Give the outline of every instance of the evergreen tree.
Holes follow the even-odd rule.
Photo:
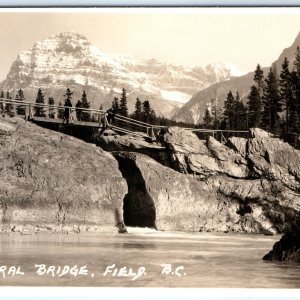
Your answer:
[[[234,125],[235,107],[235,99],[233,95],[231,90],[230,90],[225,101],[224,102],[224,124],[226,128],[227,129],[232,130],[234,129]]]
[[[2,90],[1,94],[1,98],[4,98],[4,92]]]
[[[23,93],[22,89],[19,89],[17,92],[16,96],[16,100],[20,101],[24,101],[25,99],[24,93]],[[22,105],[18,105],[16,110],[18,115],[25,115],[25,107]]]
[[[295,70],[300,77],[300,50],[299,45],[296,50],[294,63],[293,64],[295,68]]]
[[[40,117],[45,117],[45,108],[42,106],[38,106],[38,105],[34,107],[35,111],[35,116]],[[43,104],[45,103],[44,99],[44,95],[41,89],[39,88],[36,99],[35,103],[38,104]]]
[[[151,109],[150,104],[148,100],[147,100],[142,103],[142,121],[148,123],[150,123],[151,113],[152,110]]]
[[[261,122],[262,100],[263,95],[265,86],[263,70],[261,68],[259,64],[258,64],[255,71],[253,79],[255,83],[255,85],[251,86],[249,95],[248,96],[247,108],[249,115],[248,120],[249,118],[249,126],[252,127],[257,127],[259,126]]]
[[[300,123],[300,118],[299,111],[300,113],[299,106],[300,102],[299,101],[300,95],[300,91],[299,86],[300,88],[299,82],[299,78],[296,71],[293,70],[290,74],[291,76],[290,81],[291,79],[291,87],[292,91],[291,92],[292,94],[291,101],[289,101],[289,114],[288,119],[289,117],[289,123],[288,128],[289,126],[288,132],[292,134],[294,136],[290,136],[289,140],[294,142],[295,138],[295,134],[299,133]]]
[[[212,115],[211,110],[207,107],[206,109],[204,119],[203,117],[204,124],[206,128],[210,128],[212,127],[212,123],[214,119]]]
[[[49,118],[55,118],[55,109],[50,107],[51,105],[52,107],[55,103],[54,99],[52,98],[54,97],[50,97],[48,98],[49,110]]]
[[[140,97],[137,97],[135,105],[135,110],[133,114],[132,113],[132,118],[137,119],[135,120],[139,120],[141,121],[143,117],[142,107],[142,103],[139,98]]]
[[[295,59],[293,63],[294,69],[291,74],[292,85],[293,89],[294,100],[295,100],[294,106],[295,112],[296,110],[295,116],[291,116],[292,119],[296,119],[295,124],[294,132],[299,133],[300,131],[300,49],[298,45],[295,55]]]
[[[263,71],[260,66],[259,64],[258,64],[254,74],[254,78],[253,78],[257,86],[260,97],[261,96],[262,98],[264,86],[264,76]]]
[[[211,103],[211,113],[213,117],[212,128],[215,129],[219,129],[220,123],[220,114],[222,113],[222,109],[218,108],[217,99],[218,98],[215,98],[210,101]]]
[[[120,112],[119,101],[120,100],[116,97],[115,96],[112,102],[112,110],[113,110],[115,114],[119,114]]]
[[[234,130],[243,130],[247,129],[247,122],[246,118],[247,110],[245,106],[242,102],[239,95],[239,92],[237,92],[234,103]]]
[[[121,99],[120,97],[119,111],[120,115],[127,117],[128,117],[128,112],[127,101],[127,97],[125,88],[123,88],[122,90]]]
[[[150,113],[149,120],[150,124],[155,124],[156,122],[156,114],[154,110],[152,109],[151,108]]]
[[[283,109],[285,112],[285,134],[288,135],[290,130],[289,131],[290,126],[295,126],[291,122],[290,118],[292,106],[294,110],[295,109],[294,104],[294,100],[293,98],[291,74],[289,70],[289,62],[286,57],[285,57],[284,61],[282,65],[282,70],[280,74],[279,87],[280,85],[280,97],[283,105]],[[294,112],[291,113],[294,114]]]
[[[81,98],[81,107],[85,109],[90,109],[90,102],[88,102],[86,93],[84,90]],[[90,121],[91,119],[90,113],[89,111],[85,111],[83,110],[81,114],[81,120],[84,121]]]
[[[258,87],[254,85],[252,85],[250,89],[250,92],[248,96],[248,100],[247,104],[249,116],[249,127],[259,127],[261,120],[261,111],[262,109],[261,96],[260,96]]]
[[[65,102],[68,101],[70,101],[71,103],[73,92],[72,93],[68,87],[64,96],[65,98]]]
[[[278,87],[278,81],[277,77],[276,72],[272,66],[269,71],[268,75],[265,81],[266,86],[264,91],[263,100],[263,109],[261,122],[261,126],[265,129],[271,132],[275,133],[279,132],[280,123],[279,112],[281,112],[281,104],[279,92]]]
[[[13,109],[13,107],[11,103],[6,103],[4,110],[6,114],[12,117],[14,116]],[[11,99],[9,90],[7,90],[6,95],[6,99]]]

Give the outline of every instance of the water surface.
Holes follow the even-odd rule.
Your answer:
[[[280,236],[246,235],[238,235],[224,234],[151,232],[136,232],[123,235],[115,234],[99,234],[45,235],[41,234],[24,236],[20,235],[0,235],[0,267],[20,266],[20,270],[24,275],[13,275],[11,270],[10,277],[6,272],[0,272],[0,285],[47,286],[149,287],[222,287],[247,288],[251,287],[262,288],[300,288],[300,265],[290,265],[282,263],[266,262],[261,259],[272,247],[275,242],[280,239]],[[114,264],[119,269],[123,267],[132,268],[132,272],[145,270],[144,274],[134,280],[132,276],[113,276],[114,268],[104,276],[106,268]],[[85,274],[74,276],[69,273],[60,277],[59,266],[80,267]],[[54,266],[56,274],[37,275],[38,268],[34,265],[43,265]],[[163,268],[167,264],[172,266],[169,274],[162,274]]]

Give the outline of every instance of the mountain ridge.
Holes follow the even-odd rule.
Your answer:
[[[173,119],[177,121],[191,123],[195,124],[202,123],[206,108],[208,102],[213,99],[217,98],[218,104],[218,108],[222,108],[227,95],[230,90],[234,93],[239,92],[240,98],[245,100],[248,95],[251,85],[254,84],[253,78],[254,74],[254,71],[246,74],[240,77],[236,77],[219,83],[214,84],[203,90],[197,93],[174,114]],[[297,46],[300,46],[300,31],[299,33],[291,46],[284,49],[279,56],[277,60],[272,63],[273,67],[275,65],[278,71],[279,71],[283,62],[286,56],[290,62],[290,68],[292,65]],[[266,77],[270,67],[265,67],[261,69],[264,71],[264,76]]]
[[[63,94],[68,86],[73,92],[73,102],[81,97],[82,90],[86,90],[89,100],[94,108],[98,108],[102,104],[105,109],[109,107],[114,97],[119,97],[123,87],[127,90],[129,111],[133,111],[136,97],[140,97],[142,101],[149,100],[153,109],[160,115],[170,117],[196,92],[218,81],[227,80],[232,77],[229,69],[221,66],[209,65],[205,68],[197,67],[193,68],[163,63],[154,59],[146,60],[139,59],[135,60],[121,58],[107,54],[95,46],[90,44],[86,37],[78,33],[66,32],[55,35],[51,35],[45,39],[36,42],[31,49],[20,52],[17,58],[13,63],[7,77],[0,85],[2,91],[10,90],[13,98],[19,88],[23,89],[26,99],[34,101],[38,87],[44,91],[46,98],[50,96],[54,98],[57,103],[64,100]]]

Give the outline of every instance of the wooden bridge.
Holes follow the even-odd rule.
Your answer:
[[[102,110],[92,109],[61,106],[47,104],[28,102],[25,101],[0,98],[0,113],[5,114],[22,117],[29,121],[33,121],[41,125],[52,124],[73,125],[87,127],[95,129],[102,133],[106,128],[110,128],[116,132],[122,134],[127,134],[151,139],[154,142],[159,131],[160,131],[169,127],[150,124],[117,114],[113,114],[113,121],[111,121],[106,111]],[[185,128],[186,130],[195,132],[199,138],[204,137],[207,135],[212,135],[222,141],[226,141],[226,137],[229,133],[231,135],[242,134],[247,134],[250,132],[248,131],[216,130],[210,129],[205,129]]]

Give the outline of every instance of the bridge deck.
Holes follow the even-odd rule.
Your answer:
[[[63,122],[63,119],[59,119],[40,117],[36,117],[36,115],[33,119],[34,122],[41,123],[49,123],[62,124],[67,125],[66,122],[67,121]],[[69,122],[68,125],[72,125],[90,127],[97,128],[101,127],[99,122],[95,122],[83,121],[74,120]]]

